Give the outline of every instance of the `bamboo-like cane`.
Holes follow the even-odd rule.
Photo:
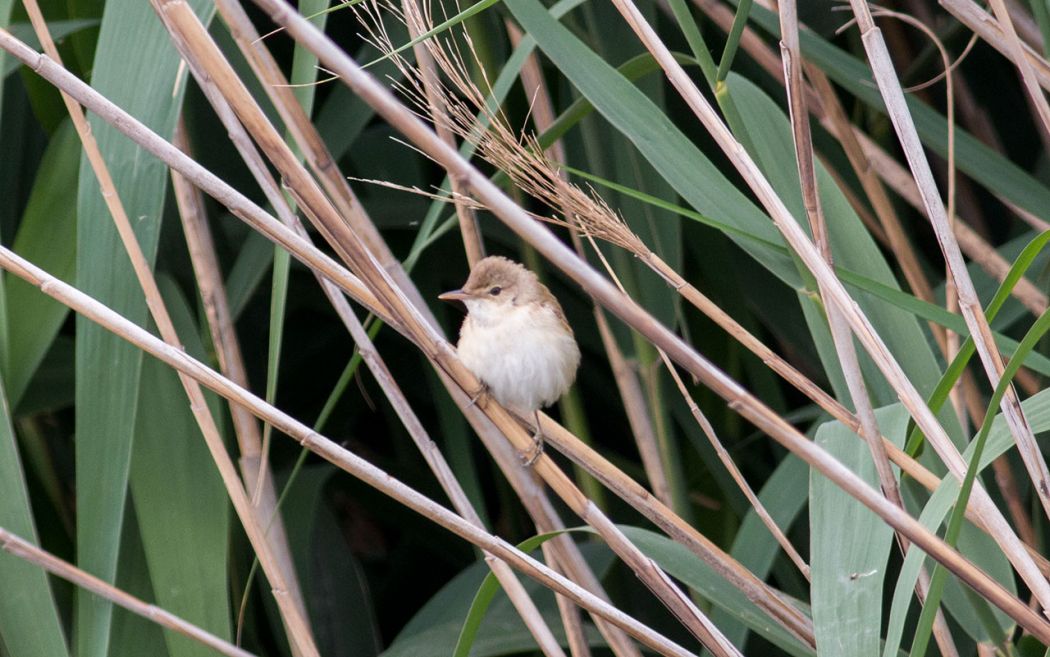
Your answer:
[[[145,619],[189,638],[230,657],[255,657],[252,653],[232,644],[189,622],[155,605],[146,602],[82,570],[0,527],[0,548],[17,557],[41,567],[48,572],[100,597],[110,601]]]

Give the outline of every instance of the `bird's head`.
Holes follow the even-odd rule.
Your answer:
[[[489,313],[536,300],[542,287],[534,274],[519,264],[501,256],[489,256],[479,261],[474,267],[463,288],[443,293],[437,298],[448,301],[462,300],[470,313]]]

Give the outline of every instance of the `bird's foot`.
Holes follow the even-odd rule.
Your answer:
[[[523,466],[527,468],[532,466],[540,457],[543,453],[545,444],[542,435],[537,433],[533,437],[533,446],[526,452],[522,452],[520,455]]]
[[[489,388],[485,383],[481,382],[479,387],[477,391],[472,395],[467,407],[468,408],[476,405],[481,398],[489,393]]]

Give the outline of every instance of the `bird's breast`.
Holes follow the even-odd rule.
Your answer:
[[[522,414],[526,414],[556,401],[569,387],[574,379],[580,356],[575,340],[556,314],[548,308],[513,307],[495,317],[490,313],[470,313],[464,322],[457,348],[461,360],[489,389],[499,403]]]

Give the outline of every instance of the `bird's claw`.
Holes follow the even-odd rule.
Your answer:
[[[487,385],[482,382],[477,391],[472,396],[468,404],[467,408],[475,406],[481,397],[487,394],[489,390]]]
[[[529,451],[521,453],[522,465],[527,468],[532,466],[540,457],[544,451],[544,442],[542,434],[537,433],[533,435],[533,446]]]

